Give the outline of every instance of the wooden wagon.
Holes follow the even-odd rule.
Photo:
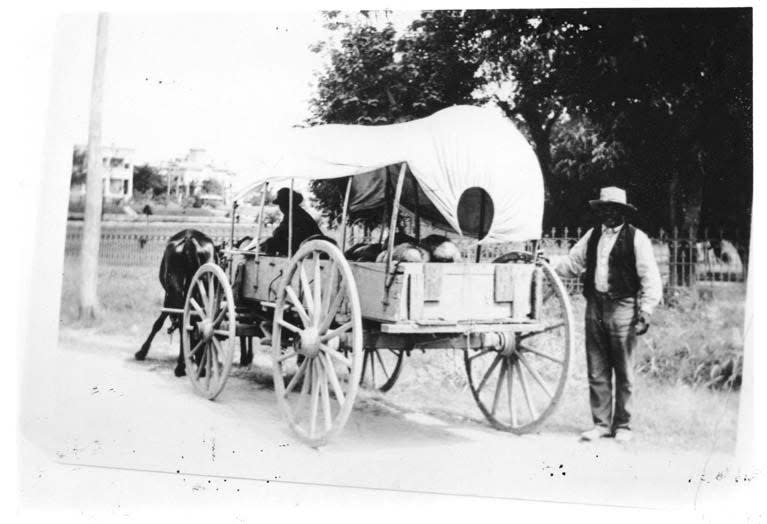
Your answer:
[[[414,349],[457,349],[463,351],[469,386],[479,408],[493,427],[521,434],[539,426],[555,407],[566,383],[573,341],[573,321],[567,290],[536,248],[540,232],[543,201],[542,182],[537,160],[522,136],[509,121],[488,110],[458,106],[419,121],[389,126],[324,126],[300,131],[291,157],[277,163],[269,176],[258,179],[246,189],[264,188],[277,177],[347,178],[340,246],[324,239],[309,240],[287,257],[266,256],[258,251],[260,233],[248,247],[228,251],[228,271],[210,263],[201,267],[192,280],[184,309],[182,342],[189,377],[196,391],[212,400],[221,392],[229,374],[237,336],[263,336],[262,342],[270,344],[275,393],[281,411],[296,434],[313,445],[320,445],[343,428],[352,410],[362,380],[385,391],[395,383],[404,357]],[[350,262],[343,256],[347,225],[356,213],[382,208],[391,233],[396,230],[401,208],[413,214],[418,235],[420,219],[478,239],[476,261],[456,263],[404,263],[393,260],[394,235],[390,234],[386,262]],[[529,249],[511,252],[490,263],[479,263],[479,251],[486,242],[520,241]]]

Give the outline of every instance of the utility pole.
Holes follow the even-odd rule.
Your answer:
[[[92,83],[87,160],[86,199],[84,219],[83,236],[80,257],[81,262],[80,277],[79,316],[81,320],[89,321],[97,318],[98,308],[97,282],[98,278],[98,263],[103,203],[101,145],[103,97],[108,31],[108,16],[104,13],[99,13],[98,18],[94,69]]]

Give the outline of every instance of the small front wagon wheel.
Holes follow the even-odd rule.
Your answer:
[[[278,403],[291,428],[303,439],[315,447],[321,445],[343,428],[351,412],[358,391],[362,361],[362,318],[357,288],[349,265],[339,249],[327,241],[315,240],[303,245],[290,262],[279,288],[275,307],[272,337],[272,354],[275,391]]]
[[[548,264],[542,261],[535,271],[539,277],[533,280],[533,293],[539,306],[536,312],[536,327],[530,331],[511,334],[512,340],[504,350],[484,349],[464,353],[465,364],[470,388],[478,406],[489,422],[496,428],[516,433],[525,433],[535,430],[555,409],[565,387],[574,340],[574,326],[570,302],[564,285]]]
[[[212,401],[223,389],[230,371],[234,354],[235,332],[235,310],[232,291],[224,271],[217,265],[209,263],[200,267],[193,278],[188,291],[183,314],[182,346],[187,372],[195,391]]]

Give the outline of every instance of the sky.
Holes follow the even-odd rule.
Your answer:
[[[110,14],[104,98],[102,144],[136,149],[136,163],[155,162],[182,156],[192,147],[205,148],[217,162],[238,172],[245,178],[260,154],[267,154],[269,138],[281,130],[303,123],[309,115],[308,109],[316,74],[323,66],[323,56],[310,51],[311,45],[328,37],[320,12],[303,11],[290,13],[152,15]],[[89,110],[96,28],[96,15],[69,15],[61,18],[58,38],[59,56],[66,56],[67,87],[75,143],[87,144]],[[395,25],[402,27],[414,14],[402,12],[393,16]]]

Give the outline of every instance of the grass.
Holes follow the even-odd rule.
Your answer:
[[[158,268],[103,266],[99,267],[99,286],[100,318],[98,322],[87,327],[94,329],[97,334],[131,334],[148,332],[161,307],[164,294],[158,279]],[[64,266],[60,320],[62,325],[75,328],[86,327],[78,319],[78,265],[74,259],[66,258]]]
[[[745,286],[736,284],[714,287],[712,299],[704,300],[685,294],[674,297],[673,307],[661,306],[653,317],[650,332],[641,338],[635,357],[637,373],[633,409],[638,445],[659,446],[666,448],[732,451],[735,445],[738,403],[737,380],[720,389],[706,386],[712,370],[720,363],[742,354],[742,330],[744,319]],[[400,378],[394,387],[382,398],[406,409],[422,410],[445,418],[468,419],[485,424],[468,388],[462,352],[455,350],[415,352],[405,361]],[[136,348],[143,341],[162,304],[163,293],[154,267],[117,267],[101,266],[99,274],[99,291],[102,319],[89,327],[89,332],[135,338]],[[575,347],[568,384],[558,408],[543,426],[543,430],[574,433],[590,424],[583,333],[584,300],[576,295],[573,299],[576,330]],[[65,262],[61,306],[61,324],[71,328],[85,328],[77,319],[77,263],[68,258]]]
[[[743,343],[742,337],[745,314],[745,285],[740,283],[714,285],[701,283],[700,291],[705,298],[696,297],[685,291],[677,292],[670,300],[673,306],[662,306],[654,316],[653,327],[646,338],[641,339],[637,359],[637,366],[641,372],[668,384],[708,385],[712,387],[738,388],[741,382]],[[727,376],[723,376],[728,363],[732,363],[733,371]],[[717,379],[717,374],[730,381]]]

